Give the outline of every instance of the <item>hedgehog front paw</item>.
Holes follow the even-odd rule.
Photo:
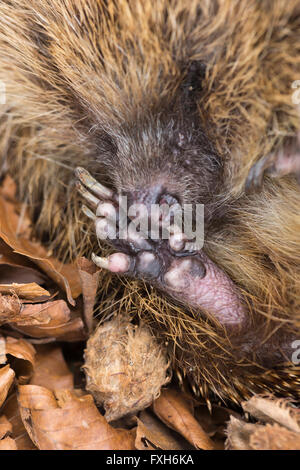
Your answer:
[[[228,326],[236,326],[246,328],[248,316],[246,308],[236,287],[227,274],[223,271],[204,253],[202,249],[191,252],[185,236],[177,227],[171,225],[170,236],[166,239],[150,237],[148,233],[136,230],[135,221],[126,217],[124,222],[116,194],[96,181],[86,170],[79,168],[76,172],[78,180],[78,189],[93,210],[84,207],[85,214],[94,220],[98,238],[103,239],[109,238],[110,243],[119,251],[107,257],[101,257],[93,254],[93,260],[95,264],[114,273],[123,274],[134,278],[146,280],[166,294],[183,304],[200,310],[204,313],[213,317],[222,324]],[[122,235],[122,225],[127,225]]]
[[[247,193],[257,190],[262,186],[264,176],[268,176],[274,178],[278,178],[292,173],[297,179],[297,180],[300,185],[300,131],[296,140],[296,141],[293,145],[284,148],[277,152],[263,157],[251,167],[246,183],[245,188]]]
[[[127,213],[122,212],[122,208],[118,197],[115,193],[98,182],[83,168],[76,168],[76,175],[78,179],[77,188],[92,210],[83,204],[83,212],[95,222],[96,236],[101,240],[108,240],[111,245],[119,251],[105,258],[93,255],[93,261],[99,266],[115,273],[120,273],[152,281],[158,284],[163,284],[164,275],[168,272],[168,268],[176,258],[192,256],[196,253],[186,250],[186,238],[183,233],[174,226],[170,228],[169,236],[167,240],[159,238],[150,238],[148,231],[139,230],[133,218],[128,218]],[[162,228],[160,225],[158,232],[159,234]],[[202,263],[202,270],[204,273],[205,269]]]

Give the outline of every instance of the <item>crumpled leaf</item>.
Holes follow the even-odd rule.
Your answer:
[[[168,426],[179,433],[189,442],[195,447],[204,450],[210,450],[214,449],[214,443],[208,436],[193,415],[193,408],[188,400],[183,393],[177,391],[172,389],[167,389],[162,391],[160,396],[153,404],[153,409],[156,415]]]
[[[52,391],[61,390],[73,389],[73,375],[70,371],[65,361],[60,347],[55,344],[49,344],[45,345],[37,345],[36,348],[37,352],[36,359],[36,364],[33,376],[30,381],[30,384],[45,387]]]
[[[227,429],[227,434],[226,449],[233,450],[252,450],[250,443],[250,439],[253,434],[258,427],[264,428],[264,426],[246,422],[241,419],[236,418],[233,416],[231,416]]]
[[[21,304],[19,300],[16,296],[10,296],[6,295],[6,296],[0,294],[0,325],[4,323],[7,323],[13,321],[19,317],[20,315],[21,308]]]
[[[32,375],[35,362],[35,350],[33,346],[27,341],[23,339],[18,339],[11,337],[0,337],[0,353],[1,363],[5,364],[8,362],[15,373],[20,384],[21,383],[26,383]]]
[[[254,434],[250,436],[250,445],[253,450],[300,450],[300,433],[293,432],[277,424],[272,425],[268,424],[262,428],[257,428],[254,433]]]
[[[266,397],[258,396],[254,396],[249,400],[242,403],[244,411],[248,412],[258,420],[267,423],[277,423],[295,432],[300,432],[300,409],[292,408],[286,400],[279,399],[275,399],[270,396]]]
[[[13,370],[11,369],[9,364],[7,364],[7,365],[1,368],[0,369],[0,405],[1,407],[6,398],[10,388],[14,380],[15,374]]]
[[[7,434],[11,433],[12,431],[12,425],[8,420],[5,415],[1,415],[3,416],[0,416],[0,439],[2,439],[7,436]]]
[[[299,425],[300,419],[300,409],[292,408],[287,400],[279,399],[272,396],[262,396],[256,395],[246,402],[242,403],[243,409],[260,421],[257,423],[248,423],[242,420],[231,417],[227,430],[227,435],[226,448],[236,450],[287,450],[300,449],[300,430]]]
[[[154,450],[158,449],[167,450],[181,450],[190,449],[191,447],[182,437],[171,430],[154,416],[152,416],[148,411],[142,411],[137,419],[137,426],[135,446],[139,450]]]
[[[35,338],[58,338],[63,341],[80,341],[86,338],[83,322],[80,316],[75,312],[71,312],[67,304],[64,300],[57,300],[41,303],[43,304],[32,304],[24,305],[20,314],[19,320],[14,317],[14,324],[11,326],[18,331]]]
[[[11,359],[8,359],[12,368],[13,368],[16,374],[19,384],[27,383],[32,375],[35,364],[35,348],[27,341],[23,339],[18,339],[10,337],[6,337],[5,352],[7,356],[11,356]]]
[[[8,397],[3,406],[2,409],[3,414],[10,424],[11,428],[11,437],[14,441],[16,445],[18,450],[37,450],[24,427],[20,414],[17,398],[17,394],[13,393]]]
[[[18,203],[11,198],[11,190],[9,200],[5,189],[5,181],[4,186],[0,191],[0,238],[17,253],[29,258],[32,261],[54,281],[59,286],[65,291],[70,304],[74,306],[75,304],[74,298],[77,298],[81,293],[81,287],[77,267],[73,264],[64,264],[52,257],[48,256],[46,249],[38,243],[30,240],[31,232],[30,227],[31,223],[25,211],[20,211]],[[22,212],[22,217],[19,216]]]
[[[1,440],[0,441],[0,450],[17,450],[17,447],[15,442],[11,437],[7,437]]]
[[[89,332],[93,331],[93,316],[94,306],[96,298],[97,289],[99,281],[99,277],[101,270],[97,268],[95,264],[84,257],[80,257],[77,262],[79,270],[79,274],[81,282],[83,298],[84,308],[84,317],[85,323]]]
[[[135,432],[111,427],[97,409],[91,395],[78,397],[71,391],[54,393],[43,387],[32,385],[19,386],[19,401],[20,411],[24,425],[32,440],[39,449],[62,450],[82,450],[86,449],[95,450],[134,450]]]
[[[211,409],[209,410],[206,403],[198,403],[198,401],[195,405],[194,415],[197,420],[203,429],[212,440],[215,446],[219,450],[224,450],[225,442],[227,435],[226,431],[229,419],[232,415],[237,418],[241,418],[239,414],[229,408],[213,404],[211,405]]]
[[[0,450],[16,450],[17,448],[15,441],[9,436],[12,432],[12,427],[11,423],[7,420],[6,416],[2,415],[4,416],[0,416]]]
[[[35,283],[29,283],[21,284],[13,283],[11,284],[0,284],[0,294],[7,294],[12,295],[14,294],[21,298],[32,300],[45,296],[50,297],[50,293],[45,289]]]
[[[25,257],[15,253],[13,251],[4,241],[0,239],[0,284],[9,284],[15,282],[19,284],[26,283],[34,283],[42,285],[47,281],[47,277],[44,274],[37,270],[35,265],[29,260]]]

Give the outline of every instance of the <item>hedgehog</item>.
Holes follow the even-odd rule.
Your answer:
[[[102,268],[97,309],[101,312],[120,314],[124,311],[149,327],[158,340],[165,343],[179,381],[207,400],[212,396],[238,403],[255,393],[267,392],[300,399],[300,371],[296,349],[300,335],[300,120],[298,87],[300,78],[300,10],[298,0],[189,0],[2,0],[0,7],[0,81],[2,90],[0,132],[0,172],[3,177],[8,171],[17,183],[18,197],[30,211],[37,236],[62,261],[75,260],[80,254],[91,258]],[[203,207],[203,245],[187,249],[184,229],[171,231],[169,240],[136,230],[120,240],[119,230],[110,238],[112,214],[119,210],[120,195],[126,197],[129,205],[182,207],[186,204]],[[174,219],[171,209],[167,215]]]

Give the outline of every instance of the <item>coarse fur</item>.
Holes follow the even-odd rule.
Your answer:
[[[79,165],[91,172],[97,179],[119,191],[137,190],[162,178],[169,191],[178,194],[181,202],[204,202],[208,208],[205,251],[233,280],[246,298],[253,313],[253,335],[260,331],[259,342],[271,337],[280,329],[298,334],[300,327],[300,191],[294,178],[266,179],[260,192],[250,195],[245,195],[244,186],[250,168],[260,157],[281,148],[294,138],[300,126],[299,111],[292,101],[292,83],[300,77],[300,10],[298,0],[153,0],[2,0],[0,7],[0,80],[6,84],[6,104],[1,106],[0,134],[1,172],[9,171],[18,183],[20,197],[32,211],[38,236],[56,253],[64,259],[75,259],[80,253],[89,256],[96,242],[93,229],[80,212],[81,203],[74,186],[73,169]],[[174,364],[195,382],[200,393],[206,397],[211,389],[222,398],[240,399],[254,392],[264,390],[299,396],[299,369],[293,365],[268,368],[253,354],[251,358],[240,358],[238,338],[234,345],[221,327],[201,317],[200,312],[189,312],[162,298],[155,290],[135,281],[117,281],[108,274],[103,276],[103,289],[98,310],[118,309],[140,314],[174,349]]]

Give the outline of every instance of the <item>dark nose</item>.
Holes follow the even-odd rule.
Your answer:
[[[127,202],[128,212],[129,218],[133,220],[137,217],[147,217],[150,222],[150,216],[153,214],[152,209],[153,205],[157,205],[162,206],[161,209],[162,211],[159,216],[160,220],[170,215],[171,217],[170,221],[174,219],[172,218],[173,212],[171,208],[178,204],[178,199],[174,196],[168,193],[164,187],[160,185],[156,185],[151,187],[134,191],[129,192],[126,194],[127,198]],[[143,206],[136,207],[135,204],[140,204]]]
[[[161,205],[163,204],[167,204],[171,206],[179,203],[178,198],[174,195],[168,193],[168,190],[161,185],[157,185],[150,187],[137,190],[126,193],[128,205],[137,204],[144,204],[148,209],[153,204],[157,204]]]

